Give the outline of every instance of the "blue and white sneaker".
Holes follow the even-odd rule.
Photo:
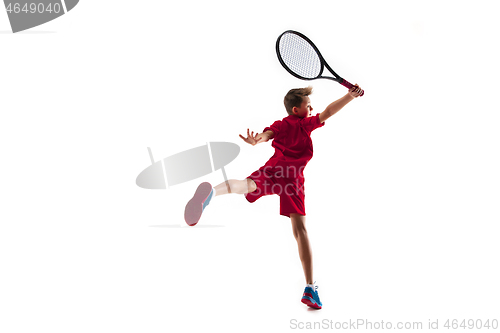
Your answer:
[[[204,182],[199,185],[193,197],[187,204],[185,208],[185,215],[184,213],[185,220],[188,225],[193,226],[197,224],[201,217],[202,213],[212,198],[214,193],[213,189],[210,183]]]
[[[304,291],[303,296],[301,300],[301,302],[313,308],[320,309],[322,308],[322,304],[319,297],[317,290],[313,290],[311,287],[307,286]],[[319,288],[315,285],[315,289]]]

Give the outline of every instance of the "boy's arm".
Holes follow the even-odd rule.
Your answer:
[[[257,139],[260,140],[258,143],[266,142],[270,140],[274,137],[274,132],[270,130],[268,130],[262,133],[257,135]]]
[[[321,114],[320,112],[319,119],[320,123],[322,123],[339,111],[346,105],[355,98],[356,98],[360,95],[362,91],[357,84],[352,88],[351,88],[347,94],[341,98],[333,102],[329,105],[327,107]]]
[[[255,145],[259,143],[266,142],[273,138],[274,136],[274,132],[270,130],[263,132],[265,133],[257,134],[256,132],[255,136],[253,131],[250,135],[249,129],[247,129],[247,138],[244,137],[240,134],[239,136],[246,142],[252,145]]]

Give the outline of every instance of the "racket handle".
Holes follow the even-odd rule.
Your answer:
[[[343,78],[341,83],[340,81],[340,84],[349,89],[350,89],[355,86],[353,85],[344,79]],[[360,97],[364,95],[364,90],[361,90],[361,92]]]

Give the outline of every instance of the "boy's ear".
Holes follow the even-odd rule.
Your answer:
[[[295,114],[297,113],[297,107],[293,107],[292,109],[292,113]]]

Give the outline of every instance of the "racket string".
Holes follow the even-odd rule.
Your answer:
[[[279,50],[282,60],[289,69],[300,76],[310,79],[316,78],[321,72],[321,61],[317,53],[311,44],[296,34],[290,33],[286,33],[280,38]]]

